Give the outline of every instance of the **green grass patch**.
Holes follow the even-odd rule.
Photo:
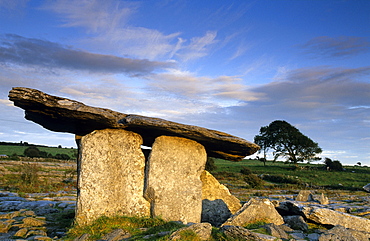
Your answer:
[[[246,168],[250,169],[253,173],[263,177],[264,180],[272,183],[273,185],[263,187],[268,188],[301,188],[306,186],[310,187],[315,186],[324,188],[350,190],[354,191],[361,190],[363,186],[370,182],[370,167],[362,167],[344,166],[345,171],[328,171],[324,168],[324,164],[298,164],[298,167],[282,162],[267,162],[265,167],[262,162],[255,160],[244,160],[240,162],[233,162],[220,159],[215,159],[214,161],[217,169],[211,172],[221,183],[225,183],[237,185],[242,185],[243,176],[240,172]]]
[[[152,234],[156,234],[160,232],[170,231],[174,231],[180,228],[186,226],[175,222],[167,222],[159,218],[136,217],[118,216],[113,217],[101,217],[93,222],[91,225],[85,226],[74,225],[68,232],[67,237],[64,238],[64,240],[72,240],[86,233],[91,235],[89,240],[96,240],[102,238],[106,234],[116,229],[120,229],[124,230],[128,232],[133,236],[131,240],[142,240],[143,236]]]
[[[18,155],[19,156],[23,156],[24,152],[25,149],[29,147],[29,146],[8,145],[0,145],[0,155],[5,155],[10,156],[14,154],[14,153]],[[51,154],[54,156],[57,154],[66,154],[73,158],[76,154],[77,150],[76,148],[67,148],[47,147],[38,147],[37,145],[37,148],[41,151],[43,151]]]

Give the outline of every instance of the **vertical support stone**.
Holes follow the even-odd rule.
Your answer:
[[[200,179],[200,175],[204,169],[207,158],[207,155],[204,146],[192,140],[184,138],[165,136],[159,136],[154,142],[147,166],[146,175],[145,197],[151,202],[151,215],[160,217],[166,220],[198,223],[201,219],[202,203],[202,183]]]
[[[150,204],[143,196],[144,180],[145,158],[141,150],[142,139],[140,135],[129,131],[114,129],[97,130],[81,138],[80,149],[78,181],[78,192],[76,214],[76,220],[78,224],[85,225],[101,216],[127,215],[130,216],[150,216]]]

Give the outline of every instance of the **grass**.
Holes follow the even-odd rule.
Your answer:
[[[362,190],[362,187],[369,183],[370,183],[370,167],[361,167],[345,166],[345,171],[326,171],[323,164],[300,164],[298,169],[291,165],[283,162],[268,162],[265,167],[262,162],[255,160],[244,160],[240,162],[232,162],[220,159],[215,159],[215,164],[218,168],[212,172],[221,182],[234,181],[241,181],[242,175],[239,174],[242,169],[246,167],[250,169],[255,174],[260,176],[271,175],[280,176],[282,180],[286,180],[285,182],[269,183],[265,183],[265,188],[276,188],[281,187],[286,188],[290,187],[295,188],[302,188],[302,186],[315,186],[323,188],[327,188],[349,190]],[[294,184],[294,180],[298,180],[296,184]]]
[[[69,230],[66,237],[62,239],[68,241],[79,237],[84,234],[89,234],[90,236],[88,240],[97,240],[102,238],[106,234],[111,232],[116,229],[121,229],[128,232],[132,235],[130,240],[157,240],[161,241],[169,240],[170,235],[177,230],[187,226],[178,222],[168,221],[170,222],[165,221],[160,218],[136,217],[117,216],[113,217],[101,217],[88,226],[80,226],[76,224]],[[226,237],[219,229],[213,227],[209,241],[218,241],[235,240]],[[181,240],[192,241],[200,241],[201,239],[193,231],[185,230],[180,232]],[[164,232],[163,236],[157,235]]]
[[[175,222],[167,222],[159,218],[136,217],[118,216],[113,217],[101,217],[93,222],[91,225],[85,226],[74,225],[68,232],[67,237],[64,238],[64,240],[72,240],[84,234],[90,234],[90,240],[96,240],[102,238],[106,234],[116,229],[121,229],[128,232],[133,236],[131,240],[143,240],[142,238],[147,235],[154,234],[161,232],[170,231],[174,231],[180,228],[186,226]],[[153,240],[158,240],[157,238]],[[154,239],[147,239],[152,240]]]

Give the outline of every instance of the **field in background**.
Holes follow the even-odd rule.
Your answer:
[[[18,156],[22,156],[24,152],[25,149],[29,147],[30,146],[10,145],[0,145],[0,155],[5,155],[10,156],[14,154],[14,153],[18,155]],[[76,153],[77,149],[75,148],[67,148],[47,147],[43,147],[37,146],[37,147],[40,151],[44,151],[53,155],[54,156],[57,154],[66,154],[70,156],[71,157],[73,157],[74,153]]]
[[[363,186],[370,183],[370,167],[362,166],[344,166],[345,171],[330,171],[326,170],[323,163],[318,162],[315,164],[298,164],[298,168],[293,165],[282,162],[276,162],[268,161],[265,166],[264,163],[257,160],[244,160],[240,162],[233,162],[220,159],[213,159],[217,168],[211,172],[221,183],[227,185],[230,190],[235,193],[242,192],[246,190],[260,190],[264,189],[266,190],[321,189],[330,189],[356,191],[361,191]],[[39,150],[52,154],[53,156],[57,154],[68,154],[74,161],[77,153],[77,148],[64,148],[37,146]],[[19,156],[23,156],[24,150],[29,146],[13,145],[0,145],[0,155],[6,155],[10,156],[15,153]],[[247,174],[240,171],[246,168],[249,169],[254,176],[263,180],[259,186],[248,185]],[[5,170],[10,171],[15,168],[8,166]],[[1,161],[11,160],[7,158],[0,158]],[[68,170],[62,170],[65,172],[73,172],[68,167]],[[8,178],[2,177],[3,182],[12,176],[8,176]],[[31,158],[25,162],[33,162]],[[42,161],[42,159],[35,159],[34,161]],[[53,159],[44,159],[49,162]],[[42,167],[40,172],[45,172]],[[21,174],[18,169],[17,175]],[[12,185],[8,181],[7,185]]]
[[[246,186],[244,179],[243,181],[244,176],[239,172],[245,167],[251,170],[253,174],[255,174],[263,178],[268,175],[275,177],[280,177],[284,180],[289,180],[293,183],[285,183],[266,181],[261,188],[273,189],[280,188],[284,189],[291,188],[312,188],[332,189],[355,190],[362,190],[362,187],[369,183],[370,183],[370,167],[358,166],[344,166],[345,170],[343,171],[329,171],[325,169],[324,164],[299,164],[297,168],[293,165],[282,162],[274,162],[270,161],[266,162],[266,166],[261,162],[257,160],[244,160],[240,162],[232,162],[220,159],[215,159],[215,164],[218,168],[212,172],[221,182],[226,183],[230,186],[242,188]],[[299,184],[294,184],[295,179]]]

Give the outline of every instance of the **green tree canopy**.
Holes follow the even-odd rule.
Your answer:
[[[260,146],[261,148],[260,152],[264,152],[264,157],[266,157],[266,154],[270,149],[273,150],[274,160],[275,160],[279,157],[285,157],[289,161],[295,164],[299,162],[317,160],[320,159],[315,156],[323,151],[322,150],[317,143],[313,141],[308,137],[303,134],[295,127],[291,125],[287,122],[282,120],[276,120],[271,123],[267,126],[261,127],[259,135],[255,135],[254,142]]]
[[[27,148],[24,151],[24,156],[33,158],[34,157],[40,157],[40,151],[37,147],[33,146],[31,146]]]

